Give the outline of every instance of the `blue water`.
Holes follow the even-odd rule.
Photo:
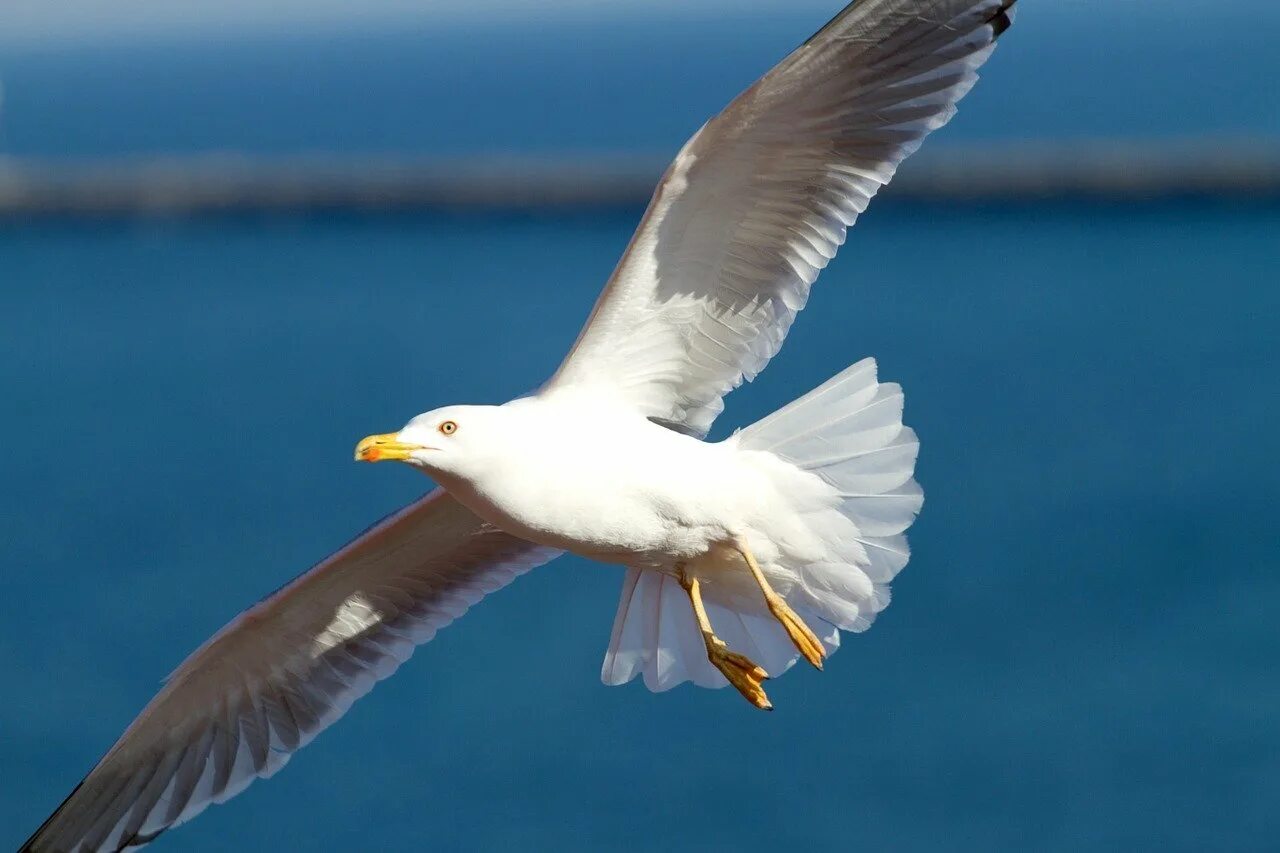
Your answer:
[[[760,417],[867,354],[907,390],[907,420],[923,437],[919,474],[928,496],[892,606],[868,634],[850,638],[822,674],[798,668],[770,688],[778,711],[760,715],[726,691],[606,689],[597,681],[621,573],[568,558],[530,574],[447,630],[272,779],[161,840],[157,850],[258,850],[1273,849],[1280,834],[1280,682],[1276,680],[1280,481],[1280,323],[1280,207],[1198,205],[980,208],[894,204],[889,197],[864,216],[770,369],[730,399],[717,436]],[[439,403],[501,401],[535,386],[558,364],[640,212],[546,217],[291,217],[118,223],[7,222],[0,235],[0,678],[0,848],[16,846],[70,790],[186,653],[242,608],[428,486],[410,470],[351,464],[352,442]],[[72,158],[200,151],[669,151],[716,106],[817,23],[781,18],[758,26],[683,32],[655,63],[653,30],[615,24],[603,43],[575,31],[350,33],[342,37],[0,52],[5,94],[0,153]],[[1148,31],[1141,19],[1025,12],[945,139],[1277,132],[1276,55],[1268,30],[1173,14]]]
[[[274,778],[165,839],[172,849],[762,849],[779,845],[904,849],[1264,849],[1276,838],[1280,769],[1274,604],[1280,594],[1275,509],[1280,498],[1275,270],[1280,210],[1186,207],[981,210],[884,206],[865,216],[776,361],[757,383],[731,396],[720,432],[754,420],[867,353],[908,390],[908,420],[923,437],[919,475],[929,495],[893,605],[870,633],[850,639],[822,675],[799,668],[774,685],[775,714],[757,714],[731,694],[683,688],[662,696],[597,683],[620,573],[569,558],[530,575],[451,627]],[[0,709],[0,838],[17,843],[71,787],[185,653],[241,608],[425,487],[414,472],[350,464],[352,440],[442,402],[502,400],[537,383],[556,365],[639,212],[600,218],[267,220],[99,226],[54,223],[0,229],[7,284],[0,292],[0,385],[6,397],[0,506],[6,593],[0,603],[0,659],[12,690]]]

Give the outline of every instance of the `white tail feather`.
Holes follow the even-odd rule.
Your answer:
[[[728,683],[707,659],[700,631],[685,592],[674,578],[657,572],[628,568],[611,639],[602,669],[602,681],[609,685],[623,684],[640,674],[649,690],[661,692],[688,680],[705,687],[718,687]]]
[[[912,477],[918,449],[916,433],[901,424],[903,393],[895,383],[878,384],[874,359],[864,359],[809,393],[737,434],[733,439],[745,451],[765,451],[827,483],[830,500],[818,506],[796,506],[806,530],[821,543],[822,559],[799,559],[780,542],[778,560],[764,567],[767,576],[778,578],[788,600],[823,641],[829,655],[839,647],[839,630],[864,631],[890,600],[888,584],[909,559],[905,532],[923,503],[923,492]],[[627,574],[601,676],[606,685],[622,684],[641,674],[650,690],[663,691],[687,680],[706,687],[723,687],[728,681],[707,661],[704,646],[686,594],[674,578],[656,571],[630,568]],[[794,664],[798,654],[781,626],[761,609],[720,595],[715,584],[704,588],[708,617],[719,638],[776,677]]]

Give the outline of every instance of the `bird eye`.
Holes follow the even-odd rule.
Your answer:
[[[458,428],[456,421],[449,420],[440,424],[439,431],[446,436],[454,434]]]

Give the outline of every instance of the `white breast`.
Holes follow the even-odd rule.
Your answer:
[[[672,432],[632,413],[579,405],[572,399],[522,400],[512,423],[519,431],[471,482],[444,484],[476,512],[500,528],[533,541],[609,562],[662,563],[705,552],[713,541],[725,539],[737,506],[759,489],[760,473],[741,463],[740,454],[730,446],[707,443]]]

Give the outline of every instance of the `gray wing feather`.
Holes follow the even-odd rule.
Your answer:
[[[1014,0],[862,0],[851,5],[702,128],[682,149],[663,177],[638,230],[568,357],[546,387],[548,392],[585,386],[597,393],[609,393],[658,422],[703,436],[723,406],[722,397],[743,381],[752,379],[778,350],[813,283],[844,241],[847,230],[907,156],[955,113],[955,104],[972,86],[997,37],[1010,25]]]
[[[485,595],[559,554],[495,530],[439,490],[375,526],[336,554],[237,617],[184,662],[113,747],[21,850],[42,853],[133,849],[145,845],[165,831],[238,794],[254,780],[277,773],[292,756],[410,656],[416,645],[426,642]]]

